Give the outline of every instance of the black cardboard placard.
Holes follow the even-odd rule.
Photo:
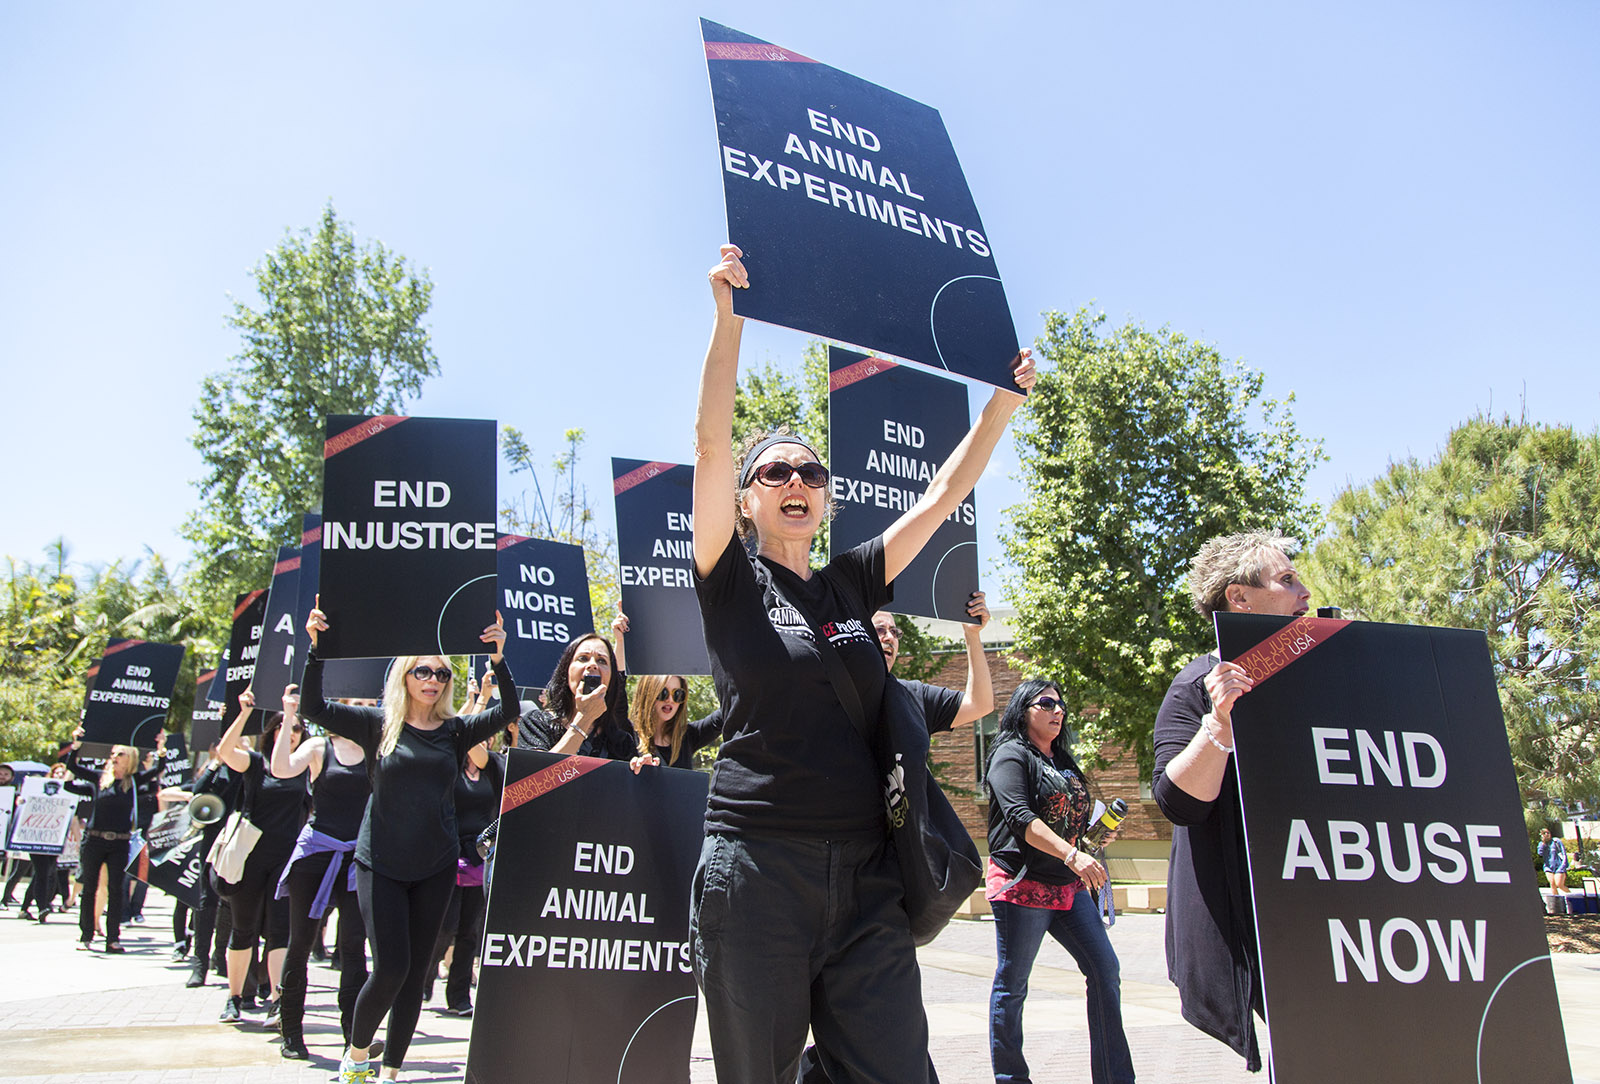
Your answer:
[[[223,669],[226,694],[223,712],[223,727],[230,725],[240,712],[239,697],[253,682],[263,628],[268,593],[265,588],[239,594],[235,601],[230,639]],[[256,709],[244,726],[244,734],[259,734],[262,729],[262,713]]]
[[[750,288],[733,291],[736,313],[887,353],[1015,390],[1009,370],[1019,344],[989,241],[938,110],[724,25],[701,20],[718,133],[729,240],[741,247],[751,278]]]
[[[319,636],[318,654],[326,659],[423,654],[468,654],[482,647],[482,629],[493,622],[495,601],[496,433],[494,421],[390,416],[329,416],[325,446],[319,592],[331,628]]]
[[[302,531],[299,549],[300,563],[297,575],[297,591],[294,683],[303,685],[304,659],[311,643],[304,623],[315,605],[319,590],[322,525],[322,516],[317,513],[305,513],[302,518]],[[323,694],[328,699],[351,698],[376,699],[381,697],[388,670],[393,660],[390,655],[372,658],[326,659],[323,669]]]
[[[83,742],[91,753],[114,744],[128,744],[147,750],[154,748],[170,708],[172,693],[185,650],[182,645],[162,644],[133,639],[111,638],[102,657],[90,668],[83,726]]]
[[[690,886],[701,845],[708,777],[704,773],[657,768],[634,775],[625,763],[512,749],[509,758],[467,1070],[468,1084],[490,1084],[527,1078],[531,1066],[553,1067],[548,1076],[573,1081],[618,1081],[624,1084],[687,1084],[696,1008],[688,938]],[[604,1006],[605,1027],[595,1026],[597,1006]]]
[[[1278,1080],[1343,1082],[1354,1079],[1484,1081],[1570,1081],[1569,1061],[1518,792],[1485,636],[1477,631],[1226,613],[1216,615],[1220,655],[1243,665],[1257,683],[1233,706],[1232,717],[1274,1069]]]
[[[581,546],[509,534],[498,535],[497,605],[504,619],[507,636],[504,652],[508,666],[520,687],[545,684],[569,641],[595,630],[584,553]]]
[[[710,672],[694,585],[692,542],[692,466],[662,462],[612,458],[622,610],[629,615],[630,630],[626,638],[626,654],[630,674],[703,675]]]
[[[934,474],[970,429],[966,387],[962,384],[888,360],[830,346],[829,443],[830,491],[838,507],[829,527],[831,552],[837,554],[883,533],[922,496]],[[899,613],[972,623],[966,609],[971,593],[979,589],[975,494],[968,494],[894,583],[893,609]]]
[[[296,635],[297,627],[303,630],[304,618],[297,620],[298,584],[301,559],[298,546],[279,546],[267,597],[253,682],[256,708],[269,712],[282,711],[282,692],[301,668],[295,661],[303,651],[298,642],[305,634]]]

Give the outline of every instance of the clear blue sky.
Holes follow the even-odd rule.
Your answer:
[[[327,200],[357,229],[429,269],[436,288],[430,323],[444,375],[429,384],[414,413],[492,418],[522,427],[542,458],[557,454],[564,428],[588,430],[584,476],[610,527],[608,458],[687,459],[695,378],[711,313],[704,277],[725,231],[714,129],[696,16],[706,15],[939,107],[965,166],[1025,342],[1041,331],[1041,311],[1096,303],[1114,318],[1170,325],[1266,372],[1269,394],[1295,393],[1302,430],[1325,438],[1331,459],[1311,479],[1317,499],[1380,473],[1393,457],[1432,455],[1454,423],[1487,408],[1593,429],[1600,420],[1600,6],[1591,1],[1200,5],[1161,3],[462,4],[6,5],[0,8],[0,206],[0,359],[11,404],[0,438],[11,487],[0,552],[31,560],[59,534],[83,561],[187,552],[175,531],[193,505],[200,462],[189,441],[200,377],[223,367],[238,344],[223,322],[232,296],[253,299],[248,269],[290,229],[312,225]],[[1015,490],[1010,443],[978,492],[987,540]],[[745,359],[797,360],[805,337],[783,329],[751,328]]]

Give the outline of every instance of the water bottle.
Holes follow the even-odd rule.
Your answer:
[[[1126,815],[1128,806],[1122,798],[1116,798],[1108,805],[1100,817],[1082,836],[1078,846],[1082,849],[1091,852],[1099,852],[1104,846],[1106,838],[1119,827]]]

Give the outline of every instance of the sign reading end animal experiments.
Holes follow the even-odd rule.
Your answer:
[[[830,492],[838,507],[830,526],[830,549],[835,555],[882,533],[921,498],[936,471],[970,429],[965,385],[886,360],[830,346],[829,440]],[[970,622],[966,602],[979,585],[974,494],[969,494],[913,561],[895,580],[893,607],[897,613]]]
[[[690,885],[700,850],[708,777],[700,772],[647,768],[636,777],[623,762],[516,750],[510,751],[466,1078],[469,1084],[492,1084],[528,1078],[632,1084],[686,1084],[697,1007],[688,936]]]
[[[229,643],[222,668],[225,686],[225,699],[223,711],[223,727],[229,726],[241,711],[240,696],[253,683],[264,624],[268,593],[265,589],[242,593],[236,597]],[[253,711],[243,730],[247,734],[261,733],[261,711]]]
[[[751,277],[750,288],[733,291],[738,314],[866,347],[1013,389],[1009,363],[1019,351],[1015,329],[990,245],[938,110],[739,31],[701,20],[718,133],[730,241],[740,246]]]
[[[621,607],[631,621],[625,644],[630,674],[706,675],[710,670],[695,591],[692,545],[692,466],[612,458],[620,576]]]
[[[514,677],[525,687],[539,686],[553,671],[565,646],[574,638],[594,629],[583,547],[504,533],[498,536],[498,607],[504,618],[507,635],[505,658]]]
[[[319,580],[322,607],[331,628],[319,636],[319,655],[329,659],[425,653],[469,654],[482,648],[481,631],[495,620],[496,431],[492,421],[384,416],[331,416],[327,419]]]
[[[1231,710],[1275,1076],[1283,1081],[1430,1080],[1496,1082],[1571,1081],[1568,1058],[1519,797],[1485,636],[1480,632],[1320,619],[1218,614],[1220,656],[1243,665],[1256,682]]]
[[[185,649],[180,645],[159,644],[140,640],[112,638],[100,660],[90,670],[82,739],[92,755],[116,743],[153,748],[170,709],[171,697]]]

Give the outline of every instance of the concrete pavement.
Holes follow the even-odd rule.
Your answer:
[[[170,899],[152,891],[145,925],[125,927],[123,957],[75,951],[76,922],[60,914],[44,925],[18,920],[15,908],[0,914],[0,1084],[176,1084],[223,1079],[251,1084],[326,1083],[337,1066],[339,1035],[334,1001],[336,973],[313,962],[305,1023],[312,1062],[284,1062],[257,1012],[238,1027],[215,1022],[226,992],[215,977],[197,991],[182,986],[188,968],[170,963]],[[1176,993],[1165,979],[1161,915],[1125,915],[1111,931],[1123,968],[1124,1015],[1137,1072],[1142,1080],[1226,1084],[1266,1081],[1244,1071],[1242,1060],[1180,1020]],[[945,1084],[969,1084],[990,1079],[985,1029],[987,1001],[994,960],[993,927],[989,921],[958,921],[921,954],[933,1055]],[[1063,949],[1047,940],[1033,973],[1027,1020],[1027,1052],[1039,1084],[1076,1084],[1089,1081],[1083,979]],[[1556,955],[1555,970],[1575,1078],[1582,1084],[1600,1084],[1600,955]],[[402,1079],[409,1082],[461,1081],[471,1022],[439,1013],[437,1000],[425,1007]],[[692,1084],[714,1082],[702,1012],[693,1046]]]

